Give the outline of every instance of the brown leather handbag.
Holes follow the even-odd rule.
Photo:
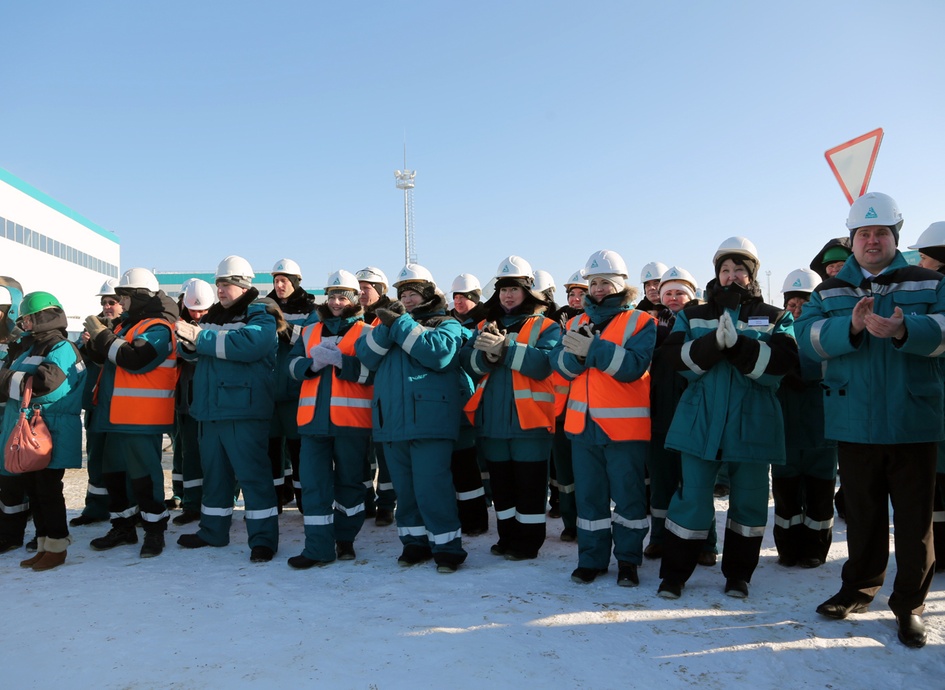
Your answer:
[[[53,445],[51,433],[42,416],[40,404],[32,407],[32,418],[27,419],[26,413],[30,408],[33,381],[32,376],[25,376],[24,381],[19,416],[12,430],[4,451],[5,470],[11,473],[18,474],[36,471],[46,468],[51,461]]]

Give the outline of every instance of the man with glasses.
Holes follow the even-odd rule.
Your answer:
[[[109,519],[109,501],[103,478],[103,453],[105,433],[92,431],[91,424],[94,413],[93,391],[99,376],[101,365],[89,357],[88,346],[90,336],[87,330],[83,330],[80,339],[79,350],[83,357],[88,373],[82,399],[82,404],[85,414],[87,466],[88,479],[85,505],[81,514],[69,521],[70,526],[76,527],[105,521]],[[105,281],[98,294],[102,310],[97,318],[110,330],[114,330],[123,311],[115,289],[119,281],[113,278]]]

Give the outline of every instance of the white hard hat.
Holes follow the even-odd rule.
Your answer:
[[[595,252],[588,258],[583,272],[585,277],[589,279],[592,276],[598,275],[602,276],[613,275],[619,276],[625,279],[628,278],[627,266],[622,257],[616,252],[612,250],[600,250]]]
[[[119,280],[114,278],[108,278],[102,285],[99,292],[96,296],[102,297],[105,296],[116,296],[115,287],[119,285]]]
[[[800,292],[811,293],[822,281],[819,275],[807,268],[802,268],[791,271],[785,279],[781,292],[782,294],[790,292]]]
[[[515,255],[511,255],[502,260],[497,269],[495,276],[497,280],[505,278],[521,278],[534,281],[534,276],[531,265],[524,259]]]
[[[358,281],[368,282],[383,285],[383,290],[378,291],[384,293],[391,286],[385,273],[378,267],[368,266],[358,271],[355,275]]]
[[[539,292],[544,292],[549,289],[554,291],[556,288],[553,276],[547,271],[541,269],[534,271],[534,281],[535,279],[534,289]]]
[[[908,247],[910,249],[921,250],[925,248],[934,247],[945,246],[945,222],[939,221],[931,224],[919,237],[915,244]]]
[[[192,278],[185,283],[183,287],[183,304],[186,308],[194,310],[207,310],[215,303],[215,289],[208,282],[196,278]]]
[[[578,287],[588,290],[588,281],[584,276],[582,270],[579,270],[571,275],[571,276],[564,284],[564,288],[569,291],[572,287]]]
[[[653,280],[659,280],[664,273],[669,269],[663,262],[654,261],[647,264],[642,268],[640,282],[644,284]]]
[[[360,288],[358,280],[356,276],[350,272],[342,269],[329,274],[325,284],[325,292],[332,289],[339,290],[350,290],[357,294]]]
[[[397,279],[392,285],[396,288],[406,283],[423,282],[429,283],[435,286],[435,282],[432,275],[429,270],[419,264],[407,263],[398,274]]]
[[[492,277],[483,288],[482,295],[482,300],[485,302],[492,298],[495,293],[496,278]]]
[[[286,275],[297,276],[301,280],[302,274],[299,264],[292,260],[287,258],[282,258],[276,262],[271,271],[271,275],[274,276],[281,274]]]
[[[739,255],[750,259],[756,263],[756,272],[760,264],[756,247],[751,241],[744,237],[738,236],[733,236],[723,241],[716,252],[713,259],[713,265],[716,265],[721,257],[728,255]]]
[[[847,228],[852,231],[861,227],[872,226],[883,226],[892,227],[897,236],[903,222],[902,215],[895,200],[886,194],[875,192],[870,192],[855,200],[851,206],[846,224]]]
[[[474,274],[462,273],[453,280],[450,290],[451,295],[458,293],[467,293],[482,290],[481,285],[478,279]]]
[[[241,257],[236,255],[231,255],[224,258],[219,264],[215,276],[215,280],[223,278],[244,278],[246,283],[251,283],[253,278],[255,278],[255,274],[248,261]]]
[[[115,287],[119,289],[123,288],[132,289],[145,289],[155,293],[160,290],[160,286],[156,277],[150,270],[143,268],[131,268],[124,273]]]
[[[660,288],[664,283],[673,282],[681,282],[690,285],[694,293],[699,289],[698,283],[693,275],[685,269],[677,266],[672,266],[663,273],[660,279]]]

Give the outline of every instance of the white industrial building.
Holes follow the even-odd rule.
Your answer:
[[[0,275],[10,276],[20,282],[25,293],[41,290],[53,293],[62,304],[69,319],[70,336],[75,337],[82,329],[85,316],[100,312],[99,299],[96,294],[106,279],[120,277],[120,248],[118,236],[97,225],[0,167],[0,244],[4,250],[0,254]]]

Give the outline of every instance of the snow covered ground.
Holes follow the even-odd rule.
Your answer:
[[[239,688],[243,687],[406,688],[707,688],[945,688],[945,575],[937,576],[927,605],[928,646],[921,650],[907,649],[897,641],[895,622],[886,604],[895,567],[891,563],[889,581],[869,612],[845,621],[826,620],[814,613],[815,606],[838,589],[840,567],[846,555],[844,524],[838,521],[830,562],[815,571],[778,567],[769,530],[749,599],[740,601],[723,595],[720,567],[698,569],[678,602],[657,598],[658,562],[645,562],[638,589],[616,587],[616,567],[591,585],[574,585],[568,576],[576,564],[576,545],[559,542],[560,520],[549,520],[549,538],[536,561],[511,563],[488,553],[495,533],[467,540],[468,562],[454,575],[437,574],[432,564],[400,569],[395,561],[401,550],[394,527],[378,528],[369,520],[356,543],[358,559],[301,572],[290,569],[284,559],[301,552],[302,519],[292,507],[281,518],[282,544],[274,562],[251,565],[240,511],[236,511],[229,547],[186,551],[176,545],[177,535],[196,528],[171,526],[163,556],[140,560],[137,545],[93,553],[87,542],[107,531],[106,523],[76,528],[65,566],[41,574],[17,567],[25,550],[0,555],[4,630],[0,651],[0,676],[4,688]],[[85,488],[84,471],[67,472],[67,499],[71,517],[79,512]],[[720,534],[727,501],[717,500]]]

